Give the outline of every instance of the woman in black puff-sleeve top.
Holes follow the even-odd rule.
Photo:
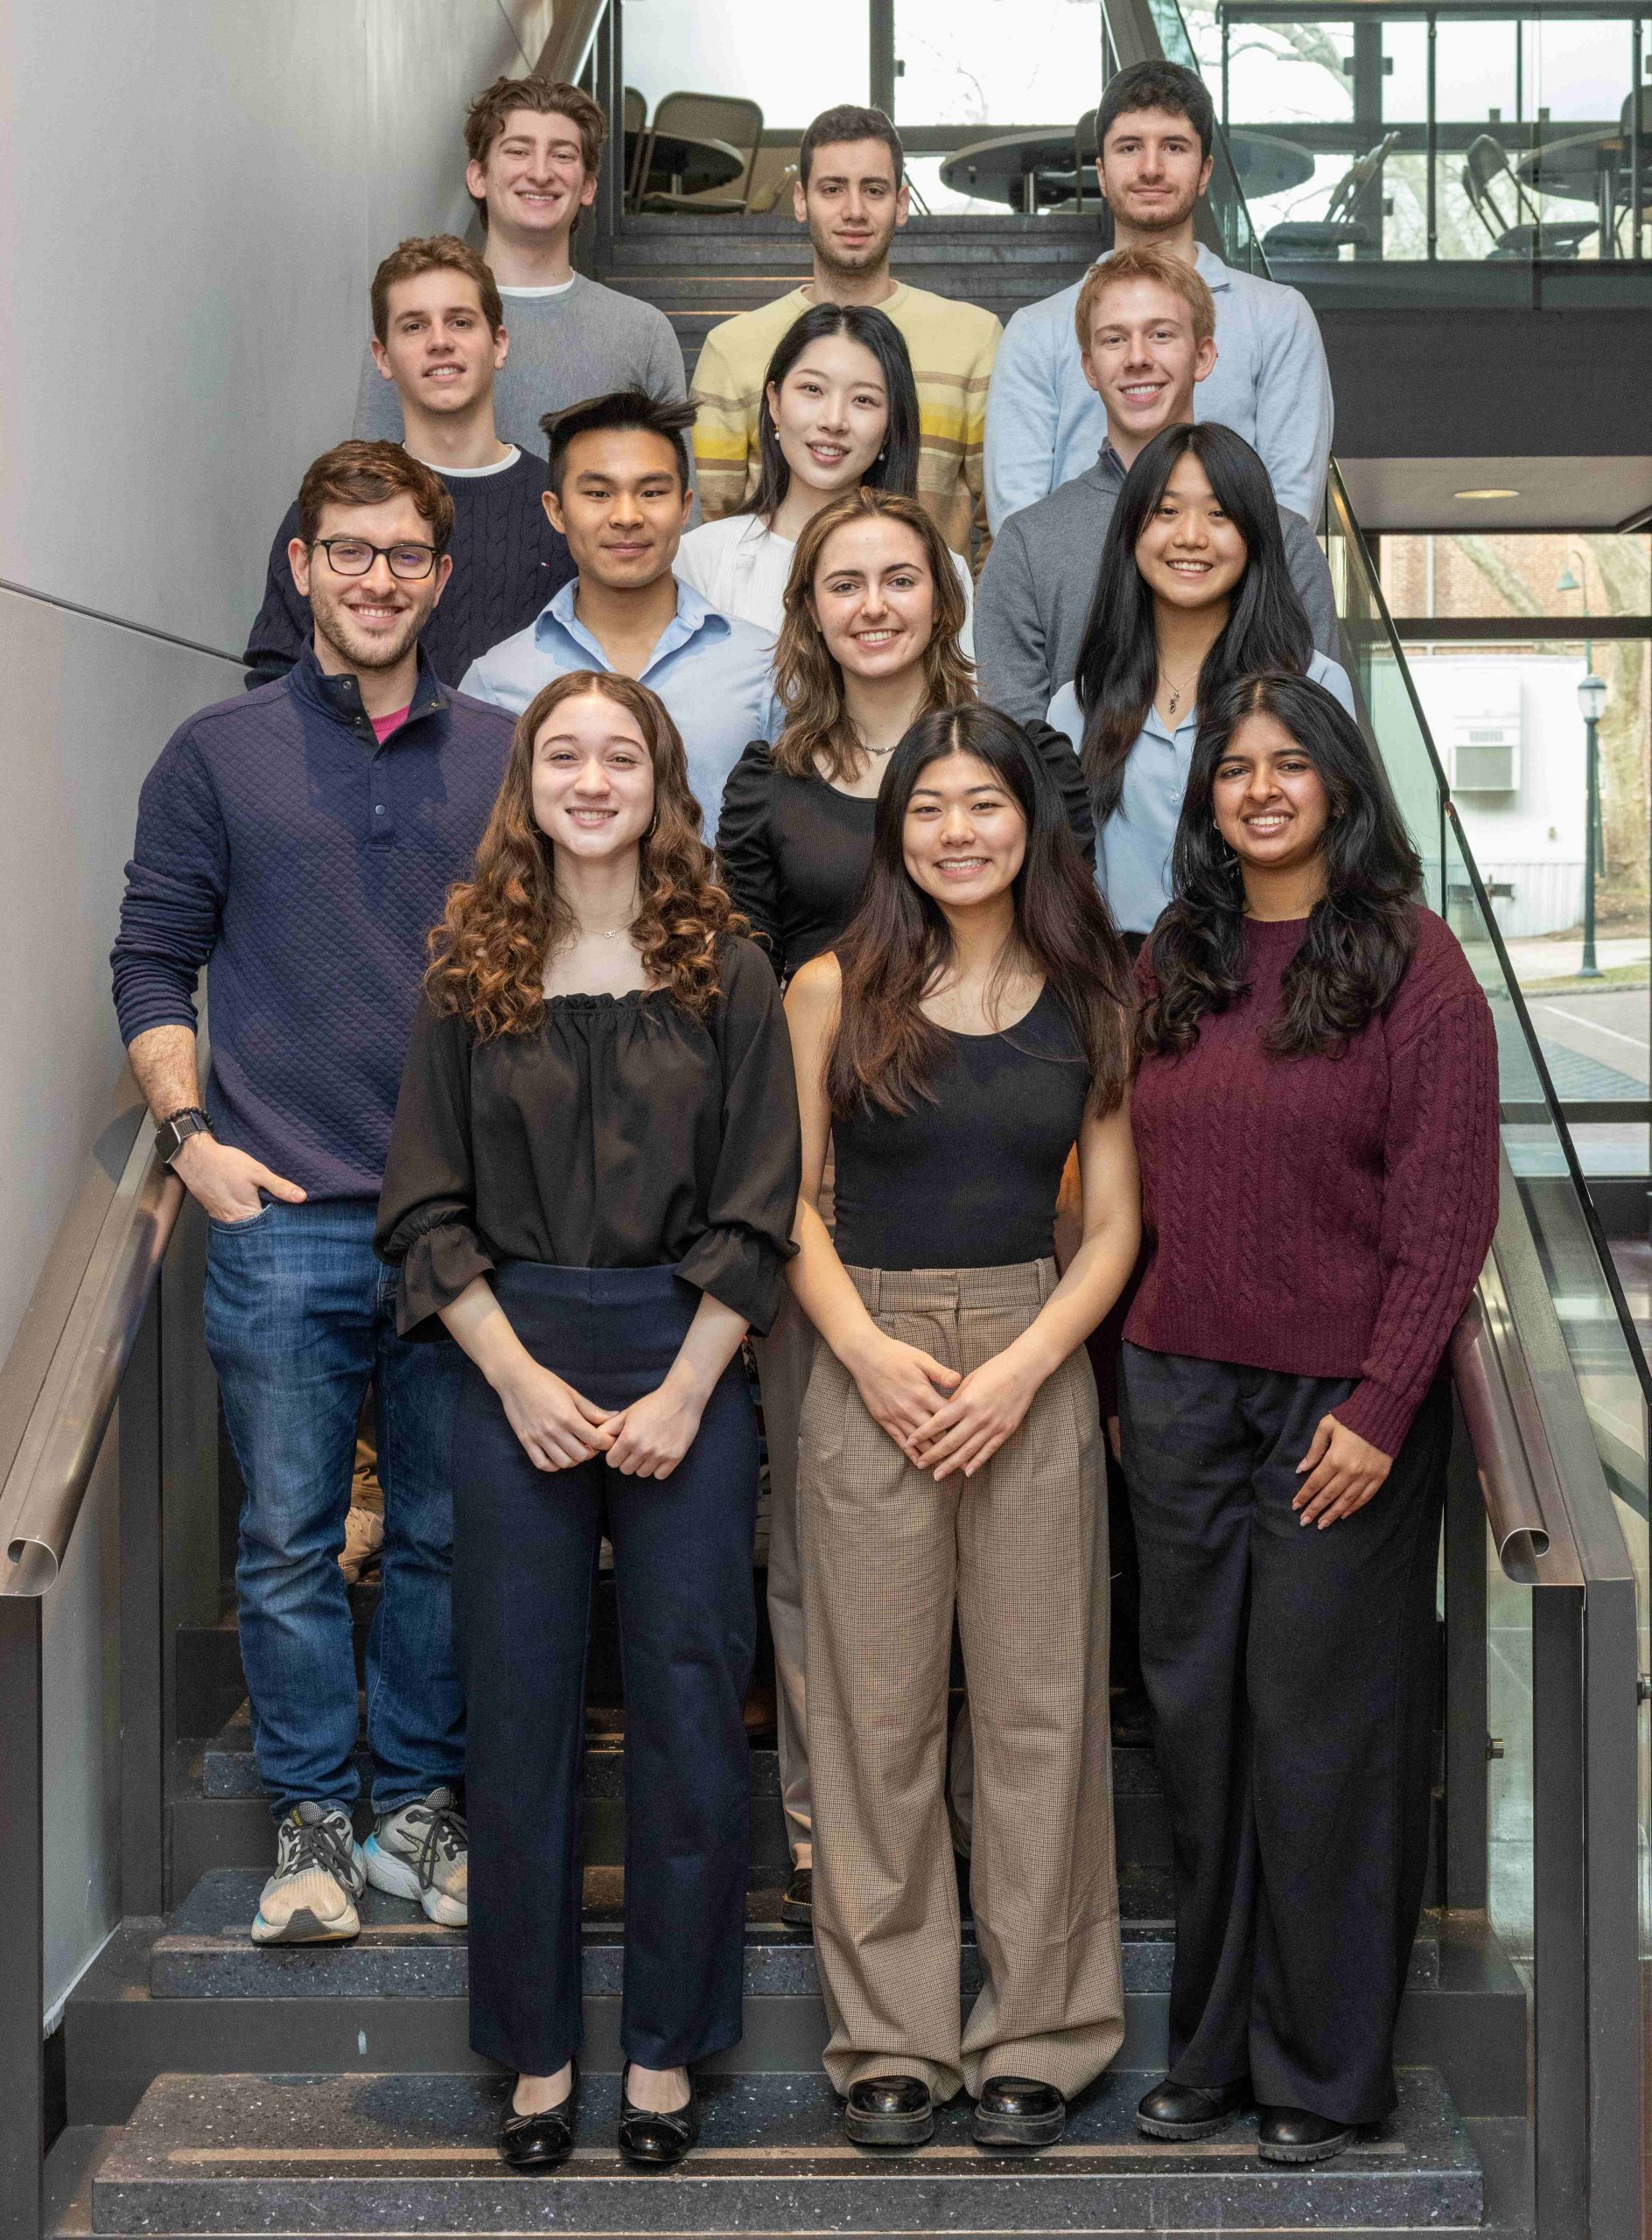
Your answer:
[[[725,782],[717,840],[725,884],[783,980],[832,946],[851,919],[872,855],[878,797],[892,750],[921,716],[975,700],[971,666],[959,645],[965,610],[951,554],[920,504],[895,493],[861,488],[816,514],[797,541],[775,660],[776,688],[788,717],[777,743],[752,742]],[[769,1463],[768,1606],[775,1652],[780,1771],[794,1866],[782,1914],[800,1926],[811,1920],[812,1816],[806,1735],[807,1685],[796,1494],[797,1424],[813,1350],[813,1332],[787,1294],[770,1336],[757,1348]],[[1082,770],[1068,738],[1045,724],[1027,733],[1055,783],[1087,863],[1094,863],[1094,831]],[[830,1161],[819,1200],[823,1220],[832,1222]]]
[[[698,2132],[690,2066],[739,2038],[751,1777],[742,1708],[756,1644],[751,1553],[758,1471],[756,1427],[739,1344],[774,1318],[799,1186],[798,1118],[788,1038],[773,972],[754,946],[731,931],[728,898],[713,880],[677,732],[655,696],[625,678],[582,671],[549,686],[523,713],[472,882],[453,890],[408,1054],[375,1241],[400,1275],[398,1320],[405,1335],[452,1335],[470,1359],[453,1449],[455,1625],[468,1696],[472,2044],[519,2073],[499,2140],[508,2162],[542,2170],[573,2146],[581,2009],[579,1803],[590,1600],[601,1537],[614,1550],[627,1702],[627,1816],[620,2152],[654,2167],[680,2161]]]

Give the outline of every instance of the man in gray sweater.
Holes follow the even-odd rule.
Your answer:
[[[1107,437],[1095,466],[1004,521],[997,534],[977,589],[975,640],[981,697],[1021,723],[1043,718],[1056,691],[1073,676],[1107,529],[1127,472],[1144,445],[1166,427],[1194,420],[1194,388],[1216,365],[1215,312],[1209,290],[1195,269],[1158,248],[1120,249],[1093,269],[1078,297],[1073,347],[1105,411]],[[1306,521],[1282,506],[1279,514],[1291,578],[1306,607],[1316,648],[1335,660],[1340,653],[1333,587],[1324,554]]]
[[[494,419],[500,441],[544,457],[543,416],[594,396],[633,388],[673,401],[687,395],[682,352],[669,322],[656,307],[606,287],[572,270],[569,244],[582,212],[593,201],[607,122],[599,106],[578,88],[536,78],[499,79],[472,102],[466,120],[466,185],[486,229],[485,256],[502,300],[509,354],[494,385]],[[403,435],[400,398],[393,382],[374,362],[369,346],[361,373],[354,431],[358,437],[400,441]]]

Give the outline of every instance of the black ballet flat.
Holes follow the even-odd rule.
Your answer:
[[[1068,2105],[1061,2091],[1044,2082],[1014,2076],[998,2076],[984,2082],[971,2115],[970,2135],[976,2145],[998,2151],[1029,2152],[1057,2145],[1064,2136]]]
[[[628,2063],[622,2073],[620,2112],[617,2136],[619,2150],[624,2159],[638,2167],[665,2170],[680,2163],[696,2143],[699,2136],[701,2112],[696,2081],[690,2072],[690,2098],[682,2108],[663,2113],[641,2108],[630,2101],[627,2087]]]
[[[568,2096],[553,2108],[528,2115],[514,2111],[508,2096],[498,2137],[498,2150],[503,2160],[513,2169],[527,2173],[549,2171],[563,2164],[572,2152],[576,2138],[576,2104],[578,2084],[578,2069],[576,2062]]]
[[[1251,2089],[1249,2078],[1222,2088],[1201,2088],[1179,2083],[1167,2077],[1144,2095],[1138,2105],[1137,2119],[1139,2130],[1146,2136],[1172,2142],[1190,2141],[1205,2138],[1229,2126],[1250,2103]]]
[[[1314,2164],[1331,2159],[1355,2142],[1358,2128],[1294,2107],[1266,2107],[1260,2110],[1258,2154],[1264,2162],[1297,2166]]]

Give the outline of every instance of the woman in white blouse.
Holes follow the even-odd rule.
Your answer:
[[[760,424],[760,478],[755,494],[742,512],[700,527],[682,537],[674,571],[721,612],[777,634],[783,620],[783,597],[797,538],[810,520],[835,499],[861,486],[915,495],[919,448],[919,406],[906,344],[891,320],[875,307],[822,304],[803,312],[781,340],[767,368]],[[968,564],[953,556],[966,603],[962,649],[972,652],[973,588]]]

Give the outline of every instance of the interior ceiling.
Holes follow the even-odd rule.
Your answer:
[[[1516,529],[1609,529],[1652,504],[1652,456],[1608,457],[1338,458],[1357,516],[1366,532]],[[1478,500],[1456,496],[1461,489],[1508,488],[1517,495]]]

